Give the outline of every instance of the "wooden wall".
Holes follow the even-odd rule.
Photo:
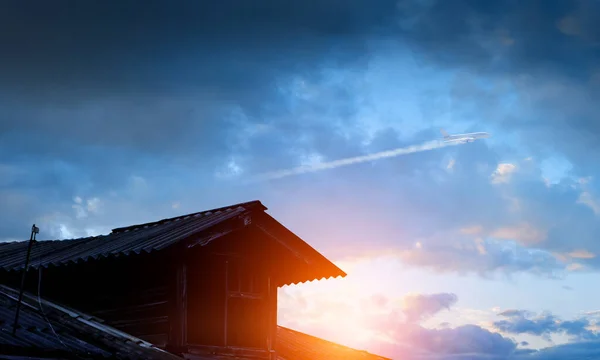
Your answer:
[[[189,286],[188,299],[188,343],[194,345],[227,346],[253,348],[267,350],[274,346],[274,328],[276,332],[276,291],[271,280],[272,272],[264,245],[252,238],[254,232],[244,231],[232,234],[211,245],[190,251],[188,255],[188,282]]]

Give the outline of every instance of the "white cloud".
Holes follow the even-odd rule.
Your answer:
[[[80,219],[87,218],[91,214],[97,214],[100,212],[100,208],[102,204],[101,200],[97,197],[95,197],[85,200],[85,206],[84,201],[81,197],[78,196],[73,199],[74,203],[71,207],[75,210],[75,218]]]
[[[510,163],[500,163],[492,174],[492,183],[496,184],[507,183],[509,182],[513,174],[517,169],[515,165]]]
[[[87,217],[87,213],[83,207],[83,206],[80,205],[76,203],[77,204],[73,204],[72,207],[75,211],[75,217],[79,219]]]
[[[88,199],[87,202],[87,211],[90,213],[97,213],[101,204],[101,202],[99,198],[95,197],[94,198]]]
[[[148,186],[148,182],[147,181],[144,177],[136,175],[132,175],[129,179],[130,187],[135,191],[141,191],[146,190]]]
[[[73,234],[67,226],[68,225],[63,224],[59,224],[59,234],[60,238],[65,239],[69,239],[74,238],[74,235]]]
[[[600,215],[600,201],[588,191],[582,191],[577,200],[577,204],[582,204],[588,207],[592,210],[593,210],[596,215]]]
[[[451,173],[454,168],[456,161],[454,158],[451,158],[448,162],[446,166],[446,169]]]
[[[220,167],[220,169],[216,171],[215,176],[218,178],[227,179],[237,177],[245,171],[235,158],[230,158],[225,165]]]

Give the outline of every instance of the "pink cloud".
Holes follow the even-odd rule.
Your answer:
[[[494,354],[507,355],[517,348],[513,341],[475,325],[467,325],[454,328],[429,329],[422,326],[419,322],[433,317],[442,310],[451,308],[458,300],[455,294],[448,293],[428,294],[414,294],[396,299],[379,294],[356,298],[341,296],[335,299],[320,298],[315,294],[309,298],[302,294],[283,295],[280,316],[282,325],[352,347],[362,349],[388,357],[407,359],[436,358],[449,355],[464,354]],[[292,301],[294,306],[285,305],[286,301]]]

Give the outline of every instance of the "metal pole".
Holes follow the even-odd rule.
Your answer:
[[[13,330],[12,334],[16,336],[16,330],[18,325],[18,321],[24,290],[26,275],[28,270],[29,262],[32,246],[35,241],[35,234],[39,233],[39,229],[33,224],[32,228],[26,256],[25,263],[22,274],[21,281],[21,285],[16,310],[15,318],[13,326]]]

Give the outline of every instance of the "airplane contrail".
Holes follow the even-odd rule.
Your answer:
[[[389,150],[371,154],[343,159],[311,165],[300,166],[295,168],[264,173],[258,176],[256,180],[268,180],[279,179],[284,177],[335,168],[355,164],[372,161],[385,158],[389,158],[408,154],[436,149],[448,146],[463,144],[465,142],[453,141],[443,141],[436,140],[429,141],[419,145],[414,145],[406,147]]]

